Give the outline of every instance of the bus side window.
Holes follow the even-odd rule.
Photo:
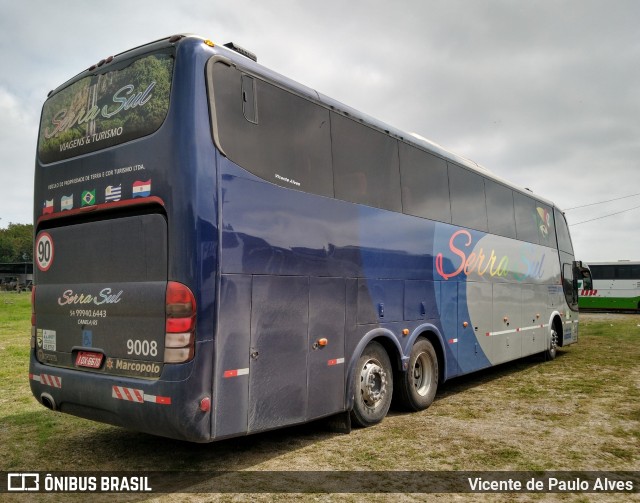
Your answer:
[[[478,174],[451,163],[447,163],[448,167],[451,202],[452,223],[458,225],[482,231],[488,232],[486,203],[483,177]]]
[[[540,202],[536,202],[536,208],[537,226],[539,242],[542,245],[557,248],[556,236],[552,211],[550,207]]]
[[[398,149],[396,140],[375,129],[333,112],[330,114],[332,137],[331,142],[335,183],[335,198],[398,212],[402,211]]]
[[[573,255],[573,249],[569,232],[568,227],[565,220],[563,215],[556,209],[554,209],[555,224],[557,235],[557,239],[558,249],[567,253]]]
[[[221,149],[228,158],[242,168],[271,183],[288,188],[330,197],[334,196],[331,156],[331,138],[329,128],[329,111],[305,98],[258,78],[241,73],[238,69],[212,59],[208,69],[208,80],[212,113],[214,138],[218,138]]]
[[[516,238],[516,229],[514,209],[513,190],[503,185],[497,183],[488,179],[484,179],[487,202],[487,208],[489,232],[499,235],[512,238]]]
[[[403,209],[404,213],[447,223],[451,223],[451,213],[449,193],[447,163],[442,159],[401,142],[399,146]]]
[[[255,79],[247,75],[242,75],[242,101],[244,117],[251,123],[258,124],[257,107],[257,98],[255,90]]]
[[[518,192],[514,192],[514,197],[516,224],[517,239],[537,244],[539,243],[538,234],[536,205],[533,199],[525,195]]]

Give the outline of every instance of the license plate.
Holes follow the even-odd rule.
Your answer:
[[[81,351],[77,355],[75,365],[79,366],[91,368],[99,368],[101,365],[104,354],[100,353]]]

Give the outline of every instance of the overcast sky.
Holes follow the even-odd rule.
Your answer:
[[[483,165],[501,177],[550,199],[563,209],[640,193],[640,0],[571,1],[475,0],[320,1],[175,0],[90,2],[84,1],[0,1],[0,53],[0,225],[31,222],[34,161],[40,111],[48,91],[104,57],[174,33],[198,33],[218,43],[233,41],[257,54],[259,63],[407,132],[415,132]],[[640,195],[567,212],[577,257],[587,261],[640,260]],[[615,216],[577,225],[581,222],[618,212]]]

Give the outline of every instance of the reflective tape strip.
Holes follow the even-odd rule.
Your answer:
[[[223,377],[226,378],[234,377],[242,375],[248,375],[249,373],[249,368],[244,368],[242,369],[228,370],[223,373]]]
[[[136,389],[117,386],[114,385],[112,388],[112,397],[122,400],[128,401],[132,401],[137,403],[141,403],[145,400],[143,398],[144,394],[142,390]]]
[[[328,360],[327,365],[329,366],[333,366],[339,364],[343,364],[345,360],[343,359],[345,358],[338,358],[336,359],[332,359]]]
[[[486,332],[485,335],[487,336],[502,335],[516,333],[535,329],[549,327],[545,324],[539,324],[541,325],[536,325],[524,327],[521,327],[513,329],[501,331],[491,332]]]
[[[44,374],[39,375],[29,374],[29,379],[40,382],[42,384],[56,388],[62,388],[62,381],[60,377]]]
[[[149,402],[153,403],[171,405],[171,397],[165,397],[145,394],[143,390],[118,386],[112,386],[112,397],[120,400],[129,401],[137,403]]]
[[[534,325],[526,327],[523,327],[519,330],[524,331],[533,330],[539,328],[543,328],[548,325],[541,324],[539,325]]]
[[[448,343],[453,344],[458,342],[458,339],[456,338],[452,338],[454,339],[450,339],[449,338]]]
[[[518,330],[516,329],[511,329],[513,330],[508,330],[492,332],[487,332],[486,335],[487,336],[502,335],[507,334],[514,333]]]
[[[153,403],[170,405],[171,403],[171,399],[170,397],[166,397],[151,395],[144,394],[144,401],[152,402]]]

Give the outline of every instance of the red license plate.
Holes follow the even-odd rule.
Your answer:
[[[77,355],[75,364],[78,366],[93,368],[99,368],[101,365],[104,354],[100,353],[81,351]]]

